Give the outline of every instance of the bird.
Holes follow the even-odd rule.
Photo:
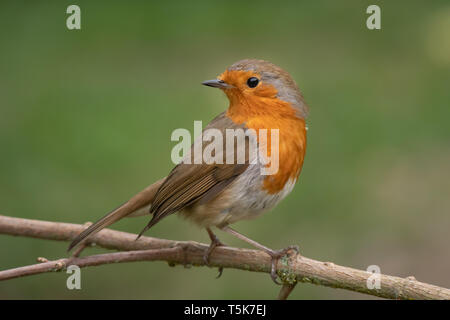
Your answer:
[[[216,228],[232,235],[267,253],[272,260],[271,277],[277,283],[277,261],[292,248],[299,253],[297,245],[278,250],[273,250],[249,238],[229,226],[241,220],[252,219],[273,208],[292,191],[301,173],[305,156],[307,139],[307,120],[309,109],[296,83],[290,75],[280,67],[268,61],[255,59],[245,59],[234,63],[213,80],[203,81],[203,85],[219,89],[224,92],[230,102],[228,108],[217,116],[204,128],[203,133],[212,129],[224,133],[229,129],[239,130],[256,133],[256,150],[245,150],[244,161],[212,162],[202,158],[200,162],[193,161],[195,141],[189,152],[180,163],[176,164],[167,176],[153,183],[120,206],[107,214],[91,225],[74,238],[69,247],[68,251],[84,242],[97,232],[125,217],[152,215],[150,221],[139,234],[138,238],[146,231],[167,216],[177,213],[207,231],[211,242],[203,257],[207,265],[216,247],[224,245],[211,229]],[[262,152],[262,142],[257,135],[265,130],[278,131],[278,144],[271,150],[272,143],[266,143],[266,163],[254,161]],[[262,169],[270,165],[267,156],[275,150],[278,154],[278,168],[273,174],[262,174]],[[229,155],[235,161],[241,147],[238,143],[215,156],[224,158]],[[244,140],[249,144],[249,134]],[[206,142],[200,140],[200,145],[204,146]]]

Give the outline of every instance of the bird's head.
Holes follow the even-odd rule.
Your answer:
[[[288,73],[279,67],[269,62],[262,60],[247,59],[236,62],[229,67],[216,79],[203,82],[204,85],[222,89],[225,93],[230,101],[230,110],[236,112],[255,115],[265,113],[270,113],[285,112],[286,107],[294,110],[296,115],[301,118],[306,118],[308,113],[308,108],[295,82]]]

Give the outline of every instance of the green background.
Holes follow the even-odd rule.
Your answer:
[[[193,120],[202,120],[205,124],[227,107],[226,97],[221,92],[199,85],[204,80],[213,78],[234,62],[244,58],[258,58],[268,60],[288,70],[297,82],[310,108],[307,154],[300,180],[292,194],[273,210],[256,220],[235,224],[236,229],[272,248],[281,248],[296,243],[307,257],[362,269],[377,264],[383,273],[404,277],[413,275],[420,281],[450,287],[450,124],[450,6],[448,1],[296,1],[289,2],[236,1],[129,2],[121,1],[1,1],[0,13],[0,214],[27,218],[77,223],[95,220],[172,169],[170,153],[175,143],[170,141],[171,132],[178,127],[193,130]],[[273,299],[279,291],[267,275],[227,269],[220,280],[214,279],[218,270],[204,267],[170,269],[164,262],[143,262],[82,269],[82,289],[70,291],[66,287],[67,273],[52,273],[0,282],[0,298],[216,299],[225,298]],[[37,256],[53,259],[66,256],[67,243],[0,235],[0,270],[34,263]],[[206,232],[173,215],[145,234],[151,236],[180,240],[208,241]],[[360,294],[301,283],[292,294],[293,299],[369,298]],[[381,6],[382,30],[369,31],[366,27],[366,7],[374,2]],[[81,30],[66,29],[66,6],[76,3],[81,7]],[[113,228],[135,233],[140,232],[150,217],[142,217],[118,222]],[[218,231],[223,242],[235,246],[247,245]],[[84,254],[99,253],[100,249],[87,249]]]

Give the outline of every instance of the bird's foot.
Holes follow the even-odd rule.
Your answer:
[[[287,254],[291,251],[295,251],[295,254],[298,255],[300,254],[298,245],[292,245],[288,247],[280,250],[274,250],[266,251],[266,253],[270,255],[272,259],[271,264],[271,272],[270,274],[272,279],[276,284],[281,285],[281,284],[277,279],[278,275],[277,274],[277,267],[279,259],[286,255]]]
[[[208,231],[211,241],[210,245],[205,253],[203,257],[203,259],[206,265],[209,266],[209,259],[212,253],[216,247],[221,246],[225,246],[218,238],[216,235],[211,232],[211,233]],[[223,272],[223,267],[219,267],[219,273],[216,277],[216,278],[220,278]]]

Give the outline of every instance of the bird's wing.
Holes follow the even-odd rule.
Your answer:
[[[242,164],[237,163],[237,149],[238,147],[237,138],[235,138],[233,150],[226,149],[226,129],[241,129],[245,130],[245,126],[241,124],[236,124],[223,113],[218,116],[202,131],[204,135],[208,129],[215,129],[220,131],[223,138],[223,147],[216,151],[221,154],[214,153],[214,156],[220,155],[223,164],[208,164],[204,161],[200,164],[191,163],[189,164],[184,160],[174,168],[158,190],[154,198],[150,211],[154,215],[149,223],[144,229],[141,234],[147,230],[163,218],[168,215],[181,210],[197,202],[205,202],[211,200],[216,196],[229,184],[238,176],[246,170],[249,165],[249,155],[248,148],[245,149],[245,160]],[[235,161],[231,164],[226,164],[226,156],[233,151],[233,156]],[[190,162],[193,162],[193,158],[199,156],[194,154],[194,144],[191,148],[191,153]],[[202,142],[203,147],[202,150],[211,142]],[[245,135],[246,145],[248,145],[248,137]]]

